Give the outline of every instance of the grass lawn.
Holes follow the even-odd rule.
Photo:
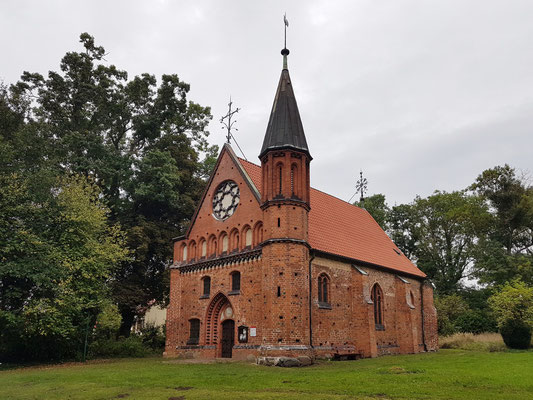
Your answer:
[[[179,399],[507,399],[533,399],[533,351],[501,352],[488,352],[457,350],[442,350],[436,353],[400,356],[392,356],[354,361],[323,362],[310,367],[290,369],[258,366],[250,363],[223,363],[201,364],[159,358],[143,359],[132,359],[92,362],[85,365],[76,363],[64,365],[26,368],[0,371],[0,399]]]

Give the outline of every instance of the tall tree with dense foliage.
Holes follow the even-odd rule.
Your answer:
[[[433,195],[423,198],[417,197],[412,203],[393,206],[388,215],[388,233],[402,251],[418,265],[428,276],[435,285],[437,293],[448,294],[456,293],[460,288],[462,279],[471,276],[472,267],[477,253],[477,238],[485,232],[490,220],[488,209],[480,198],[462,191],[449,193],[436,191]]]
[[[418,266],[426,273],[434,283],[439,293],[451,294],[459,290],[462,279],[471,275],[470,271],[475,258],[477,242],[477,237],[484,232],[490,217],[486,208],[481,200],[464,192],[435,192],[434,194],[424,199],[419,198],[414,202],[418,216],[418,222],[417,226],[419,239],[415,252]]]
[[[487,283],[500,284],[517,278],[533,285],[533,187],[527,184],[525,180],[518,177],[515,170],[508,165],[494,167],[484,171],[480,174],[471,188],[486,201],[492,212],[493,218],[487,235],[480,237],[479,251],[477,256],[476,267],[477,275],[482,282]]]
[[[79,36],[84,51],[67,53],[60,62],[60,71],[50,71],[46,77],[38,73],[24,72],[20,81],[4,91],[8,111],[0,121],[0,128],[6,127],[2,134],[5,154],[14,154],[19,172],[28,164],[29,168],[35,168],[18,144],[30,144],[29,149],[34,149],[37,168],[32,177],[38,174],[51,178],[67,174],[79,174],[92,178],[101,189],[104,203],[109,207],[111,221],[119,223],[126,232],[127,245],[132,251],[131,257],[116,268],[113,283],[113,297],[118,304],[123,318],[122,332],[127,336],[135,313],[153,299],[164,303],[168,292],[165,270],[171,259],[171,238],[184,229],[203,188],[205,176],[209,173],[218,149],[208,144],[206,127],[211,118],[210,110],[186,99],[190,87],[175,75],[163,75],[159,81],[152,75],[144,73],[129,80],[127,72],[107,63],[105,49],[96,44],[93,37],[86,33]],[[41,179],[30,179],[38,186]],[[40,146],[31,145],[32,140]]]
[[[13,174],[0,174],[0,183],[0,309],[0,353],[3,357],[48,359],[74,355],[79,349],[79,339],[83,328],[94,319],[109,296],[109,283],[117,266],[128,258],[128,253],[120,226],[108,223],[109,209],[102,204],[99,188],[89,179],[79,176],[58,179],[48,190],[48,197],[35,196],[25,178]]]

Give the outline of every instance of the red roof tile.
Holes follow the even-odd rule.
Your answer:
[[[309,243],[312,248],[325,252],[361,261],[405,273],[421,277],[427,276],[415,266],[398,248],[367,211],[337,198],[315,189],[311,188],[310,194],[311,210],[309,214]],[[250,162],[239,158],[239,160],[257,188],[261,193],[261,167]]]

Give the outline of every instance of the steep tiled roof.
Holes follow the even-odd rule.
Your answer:
[[[425,277],[424,273],[417,268],[397,247],[367,211],[337,198],[315,189],[311,188],[310,194],[311,210],[309,214],[309,243],[313,249],[383,267],[400,272],[421,277]],[[261,167],[243,159],[238,159],[259,191],[261,193]]]

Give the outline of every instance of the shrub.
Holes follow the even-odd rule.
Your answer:
[[[504,323],[500,328],[500,331],[505,344],[510,348],[517,349],[526,349],[530,346],[532,335],[532,330],[530,326],[523,321],[519,320],[514,321],[510,320]]]
[[[93,342],[89,347],[89,358],[110,358],[133,357],[144,357],[152,354],[149,348],[143,344],[141,336],[132,335],[128,338],[110,339],[100,339]]]
[[[148,347],[155,351],[163,351],[165,346],[165,327],[157,327],[152,324],[146,324],[146,326],[141,330],[140,335],[142,339],[143,344]]]
[[[456,321],[460,316],[466,313],[470,310],[466,302],[458,294],[452,294],[454,295],[442,296],[435,299],[435,306],[437,310],[438,320],[438,331],[440,335],[447,336],[457,332]]]
[[[95,333],[98,338],[105,339],[109,339],[117,334],[119,328],[121,323],[121,316],[118,309],[117,305],[113,304],[109,302],[105,302],[102,307],[100,312],[97,317]]]
[[[460,332],[468,332],[478,334],[485,332],[497,332],[497,326],[496,322],[488,313],[483,310],[470,310],[458,316],[455,322],[455,328]]]
[[[490,297],[489,303],[496,316],[499,328],[506,345],[512,348],[516,348],[523,349],[529,346],[531,339],[531,332],[533,324],[533,288],[529,287],[521,281],[516,280],[503,286],[499,292]]]

